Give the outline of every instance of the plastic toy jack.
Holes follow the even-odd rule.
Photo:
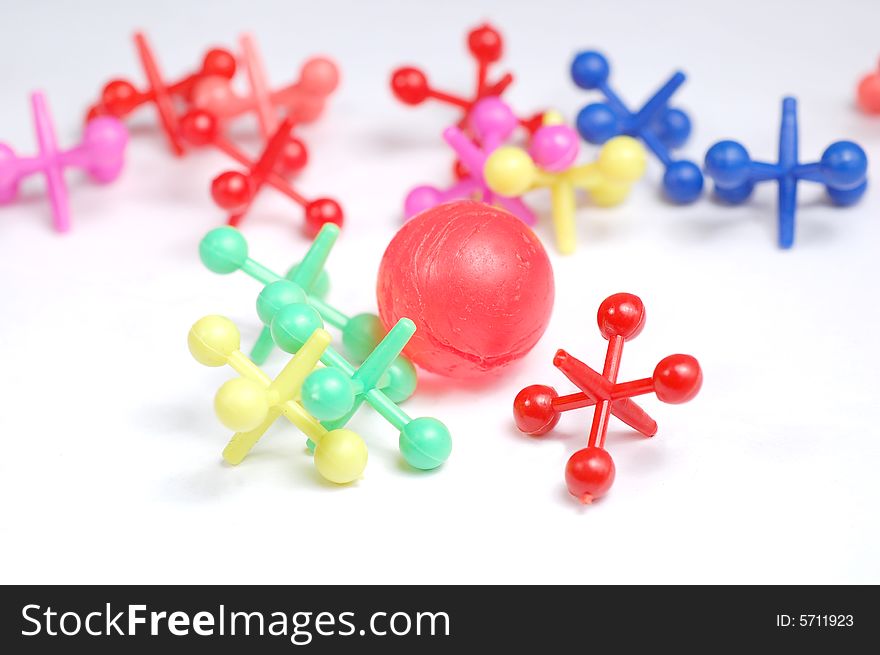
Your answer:
[[[472,96],[467,97],[435,89],[430,85],[424,71],[414,67],[404,67],[396,69],[392,74],[391,87],[396,98],[405,104],[415,106],[431,99],[460,108],[462,113],[458,126],[464,128],[468,115],[477,102],[488,97],[500,97],[514,79],[513,74],[507,73],[493,83],[489,81],[490,66],[500,61],[503,51],[503,39],[499,32],[488,24],[484,24],[468,32],[467,43],[468,49],[476,62],[477,68],[475,89]],[[532,132],[541,125],[541,114],[537,114],[527,119],[518,119],[518,123]]]
[[[219,274],[230,274],[240,270],[264,285],[257,304],[258,314],[265,323],[282,306],[296,302],[306,302],[317,310],[324,321],[341,331],[345,352],[354,362],[364,362],[386,334],[379,318],[375,314],[365,313],[350,317],[324,301],[329,284],[324,265],[339,234],[338,226],[330,224],[324,226],[301,261],[290,268],[286,277],[282,277],[249,257],[247,241],[239,231],[230,227],[223,227],[212,230],[202,240],[199,247],[200,258],[208,269]],[[386,394],[395,402],[401,402],[409,398],[415,390],[417,382],[416,370],[409,360],[402,356],[395,359],[387,368],[387,374],[382,385]],[[275,345],[269,328],[265,326],[251,353],[252,359],[258,364],[265,362]]]
[[[593,144],[601,144],[618,135],[625,135],[641,139],[664,166],[663,188],[667,198],[676,203],[690,203],[700,197],[703,186],[703,176],[698,166],[692,161],[674,159],[671,151],[684,145],[691,133],[691,120],[685,112],[668,106],[668,101],[686,79],[685,73],[678,71],[636,112],[630,111],[608,82],[610,67],[606,58],[597,51],[583,51],[576,56],[571,65],[571,77],[578,87],[588,90],[598,89],[605,97],[607,102],[590,104],[580,110],[576,122],[578,131],[583,139]]]
[[[579,153],[579,140],[574,130],[562,124],[559,115],[549,112],[545,116],[545,124],[535,132],[528,151],[512,146],[500,146],[486,159],[483,171],[487,185],[494,192],[503,196],[516,197],[532,189],[548,187],[551,191],[553,220],[558,250],[563,254],[571,254],[576,248],[575,208],[576,202],[576,189],[586,190],[599,206],[611,206],[621,203],[627,196],[633,182],[643,175],[646,162],[644,148],[635,140],[626,136],[614,137],[603,146],[596,161],[587,164],[573,165]]]
[[[880,114],[880,67],[873,72],[868,74],[861,79],[857,89],[857,102],[860,108],[865,112],[869,114]]]
[[[212,76],[230,79],[235,75],[236,65],[234,56],[226,50],[220,49],[209,50],[204,57],[201,69],[175,83],[167,84],[163,81],[156,59],[144,35],[138,31],[133,37],[140,62],[147,80],[147,88],[142,91],[137,90],[132,83],[126,80],[113,80],[103,87],[100,101],[89,109],[88,119],[103,115],[110,115],[120,119],[126,116],[142,105],[149,103],[155,104],[163,131],[174,154],[180,156],[185,152],[178,130],[178,120],[173,97],[188,97],[199,80]]]
[[[584,503],[589,503],[605,494],[613,484],[616,466],[604,446],[609,422],[612,414],[648,438],[657,433],[657,423],[630,398],[652,392],[663,402],[675,404],[687,402],[697,394],[702,384],[702,372],[696,359],[688,355],[671,355],[660,361],[651,377],[624,383],[617,382],[624,342],[636,337],[644,327],[645,311],[641,300],[635,294],[619,293],[609,297],[599,306],[598,323],[603,337],[609,342],[603,370],[600,374],[562,349],[554,356],[554,365],[579,388],[580,392],[559,396],[554,388],[543,385],[532,385],[520,391],[513,403],[514,417],[519,430],[533,436],[543,436],[556,426],[563,411],[595,406],[587,447],[574,453],[567,463],[565,475],[569,492]]]
[[[744,203],[751,194],[756,183],[771,180],[779,184],[778,217],[778,243],[780,248],[788,249],[794,245],[797,196],[797,185],[800,179],[824,184],[832,204],[846,207],[857,202],[864,194],[867,187],[867,156],[861,147],[851,141],[839,141],[832,144],[823,152],[821,161],[813,163],[799,163],[797,105],[795,98],[787,97],[783,100],[778,159],[775,163],[753,162],[746,148],[736,141],[722,141],[713,145],[707,153],[705,160],[706,173],[715,182],[715,193],[721,200],[733,204]]]
[[[427,209],[452,200],[475,198],[489,204],[495,204],[506,209],[529,225],[536,224],[536,216],[519,198],[508,198],[493,192],[485,182],[483,170],[488,155],[509,139],[520,124],[510,107],[500,99],[492,97],[478,101],[467,119],[469,129],[476,139],[476,144],[457,127],[446,128],[442,136],[456,153],[464,168],[462,178],[450,188],[442,190],[426,185],[413,188],[407,196],[405,203],[405,215],[407,219]]]
[[[65,167],[76,167],[84,169],[95,182],[108,183],[118,178],[124,164],[124,153],[128,138],[126,129],[117,119],[110,117],[95,117],[86,126],[82,143],[67,150],[59,149],[53,125],[45,97],[42,93],[38,92],[31,95],[32,110],[39,152],[33,157],[19,157],[8,145],[0,144],[0,203],[9,203],[16,198],[20,182],[29,175],[40,173],[45,176],[56,232],[67,232],[70,228],[70,213],[67,188],[64,177]]]
[[[278,109],[301,124],[315,121],[322,113],[328,97],[337,88],[339,81],[339,72],[334,62],[324,57],[311,58],[303,64],[298,81],[272,92],[254,37],[248,34],[240,36],[241,61],[244,65],[249,85],[249,94],[238,95],[232,87],[230,79],[218,76],[204,78],[196,84],[193,93],[193,103],[196,107],[207,110],[221,120],[229,119],[254,111],[257,115],[262,136],[268,139],[277,129],[280,121]]]
[[[241,376],[223,384],[215,396],[215,410],[220,421],[235,433],[223,452],[224,460],[233,465],[239,464],[273,423],[282,415],[302,431],[315,444],[314,455],[315,466],[325,479],[338,484],[350,483],[360,477],[367,463],[367,448],[360,436],[348,429],[327,430],[295,400],[305,379],[313,370],[330,342],[330,334],[323,330],[315,330],[275,379],[271,379],[240,351],[240,336],[237,328],[230,320],[220,316],[207,316],[198,321],[189,332],[188,343],[192,356],[203,365],[214,367],[229,365]]]
[[[331,223],[342,226],[344,218],[342,209],[336,201],[329,198],[307,199],[293,188],[284,176],[302,169],[307,159],[305,146],[291,134],[295,123],[293,118],[284,119],[256,161],[251,159],[223,135],[216,117],[203,110],[191,110],[181,120],[181,132],[187,141],[198,147],[211,144],[248,169],[246,172],[232,171],[224,172],[213,180],[211,192],[216,204],[230,213],[227,221],[229,225],[238,226],[260,189],[268,184],[290,198],[305,210],[304,229],[307,235],[314,236],[324,224]]]
[[[445,425],[436,419],[428,417],[412,419],[379,388],[379,383],[392,364],[398,360],[401,352],[415,331],[415,323],[405,318],[399,320],[357,370],[331,347],[324,349],[321,359],[326,368],[316,370],[307,376],[301,387],[302,405],[330,431],[344,427],[364,402],[372,407],[399,432],[399,449],[406,462],[415,469],[428,470],[435,469],[444,463],[451,453],[451,437]],[[308,335],[322,328],[323,322],[317,310],[304,302],[292,302],[282,306],[270,301],[263,306],[272,310],[261,312],[261,318],[270,328],[273,339],[282,350],[291,353],[298,352],[307,341]],[[295,287],[291,282],[279,282],[264,289],[261,296],[271,293],[273,287],[284,285]]]

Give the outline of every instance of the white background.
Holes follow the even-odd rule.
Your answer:
[[[212,394],[232,373],[198,366],[185,349],[188,327],[203,314],[222,313],[237,321],[248,346],[259,329],[253,306],[259,286],[242,275],[219,278],[202,267],[196,254],[199,238],[223,219],[206,192],[211,178],[230,164],[222,155],[207,150],[177,161],[168,155],[150,108],[134,118],[127,167],[118,184],[102,189],[70,174],[75,229],[66,237],[53,234],[42,179],[24,185],[22,202],[0,210],[0,556],[2,582],[259,582],[263,583],[428,582],[880,582],[878,515],[880,313],[876,299],[880,230],[877,184],[855,209],[831,209],[818,186],[802,185],[796,249],[783,253],[775,248],[775,188],[763,184],[749,205],[729,209],[706,199],[682,209],[658,199],[659,166],[653,161],[629,203],[613,211],[585,207],[579,214],[579,249],[566,259],[549,249],[557,279],[557,306],[545,337],[523,363],[499,380],[474,385],[428,380],[407,410],[443,419],[454,434],[454,454],[442,470],[423,475],[400,465],[394,431],[367,410],[355,422],[371,447],[365,478],[350,489],[321,483],[293,427],[272,429],[241,467],[228,468],[219,457],[228,435],[212,414]],[[63,144],[78,140],[83,110],[107,80],[120,74],[142,81],[129,34],[144,27],[169,79],[193,67],[210,44],[233,45],[240,30],[254,31],[275,84],[289,81],[306,55],[325,52],[339,60],[345,79],[324,120],[304,131],[314,159],[298,183],[306,194],[338,196],[347,210],[348,225],[329,262],[335,303],[352,313],[375,309],[374,279],[383,248],[399,225],[403,196],[414,183],[447,183],[451,157],[438,134],[456,115],[443,106],[406,108],[387,89],[390,70],[404,63],[422,64],[439,87],[470,89],[473,72],[463,43],[466,30],[488,17],[505,33],[507,52],[503,65],[519,77],[507,97],[522,114],[553,105],[570,118],[596,95],[578,91],[567,77],[570,58],[580,48],[599,47],[612,59],[612,83],[631,104],[638,104],[679,66],[690,76],[675,101],[692,112],[696,131],[683,153],[698,161],[718,138],[738,138],[760,159],[775,155],[781,97],[788,92],[799,97],[802,154],[812,160],[834,139],[851,138],[863,144],[878,171],[880,119],[861,116],[852,103],[856,83],[880,55],[880,6],[875,2],[621,2],[153,2],[32,2],[6,6],[0,29],[0,137],[22,153],[35,150],[27,93],[46,89]],[[584,509],[567,496],[562,475],[567,456],[585,443],[590,411],[567,413],[553,435],[539,442],[519,435],[512,424],[511,401],[521,386],[541,382],[572,389],[550,360],[560,346],[599,368],[606,347],[594,322],[598,303],[617,290],[637,293],[648,307],[647,329],[625,349],[621,379],[643,377],[667,353],[692,352],[705,368],[705,387],[692,403],[675,407],[644,399],[661,430],[647,441],[613,423],[607,444],[617,466],[617,481],[605,500]],[[301,219],[299,209],[267,190],[244,228],[256,259],[280,271],[301,256],[308,244],[292,226]],[[239,126],[245,148],[257,148],[248,122]],[[548,199],[539,192],[531,200],[543,211]]]

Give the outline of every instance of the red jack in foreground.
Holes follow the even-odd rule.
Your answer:
[[[559,350],[554,357],[554,365],[579,388],[579,392],[561,396],[549,385],[532,385],[520,391],[514,401],[514,418],[520,431],[533,436],[544,436],[557,424],[562,412],[585,407],[595,406],[587,447],[574,453],[566,465],[565,478],[570,493],[584,503],[589,503],[605,494],[614,482],[615,466],[604,445],[611,414],[648,438],[657,433],[657,423],[630,398],[652,392],[663,402],[677,404],[689,401],[698,393],[702,383],[702,372],[696,359],[689,355],[676,354],[664,358],[656,367],[651,377],[623,383],[617,381],[624,342],[638,336],[644,326],[645,310],[642,301],[635,294],[619,293],[609,297],[599,306],[598,323],[601,334],[609,342],[603,370],[601,374],[563,350]]]

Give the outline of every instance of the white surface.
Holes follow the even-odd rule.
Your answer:
[[[393,430],[367,411],[356,420],[372,449],[366,477],[352,489],[321,485],[294,429],[275,428],[238,469],[220,463],[227,434],[212,415],[212,394],[231,373],[195,364],[185,348],[188,326],[206,313],[224,313],[239,323],[248,345],[256,334],[255,283],[241,275],[222,278],[205,271],[195,254],[199,238],[222,218],[207,196],[208,181],[229,162],[208,151],[177,161],[168,156],[150,109],[137,115],[124,178],[100,190],[71,175],[75,231],[65,238],[53,235],[41,180],[25,185],[26,201],[0,211],[0,429],[5,445],[0,464],[2,582],[413,582],[880,582],[878,515],[880,313],[876,299],[880,229],[876,185],[856,209],[832,210],[818,187],[802,186],[797,247],[788,253],[775,249],[775,190],[763,184],[751,204],[730,210],[705,199],[687,209],[669,206],[655,197],[660,170],[654,162],[629,203],[614,211],[583,209],[578,254],[563,260],[549,247],[557,278],[557,305],[547,334],[526,361],[494,386],[428,383],[407,409],[440,417],[454,432],[454,454],[442,471],[414,474],[399,466]],[[446,181],[450,156],[438,133],[454,116],[444,107],[409,109],[395,103],[387,87],[388,74],[399,63],[423,64],[438,85],[470,88],[472,71],[462,42],[465,30],[487,17],[506,35],[508,67],[519,76],[508,97],[523,113],[552,104],[569,116],[596,96],[575,90],[566,73],[575,50],[598,46],[612,59],[613,84],[636,105],[679,65],[690,78],[675,100],[694,114],[695,134],[683,153],[698,160],[718,138],[736,137],[761,159],[774,155],[782,94],[800,97],[802,154],[813,159],[835,138],[861,141],[878,171],[880,120],[861,117],[851,105],[855,82],[877,60],[880,7],[872,1],[838,3],[833,10],[805,2],[702,2],[442,3],[210,3],[154,2],[20,3],[6,8],[0,28],[0,60],[4,61],[0,132],[21,153],[34,148],[27,93],[37,85],[47,91],[63,143],[78,138],[82,110],[108,79],[120,73],[141,80],[129,35],[138,25],[147,31],[169,78],[191,67],[209,44],[232,44],[241,27],[255,31],[275,83],[288,80],[305,55],[325,51],[339,60],[345,80],[324,121],[305,131],[314,159],[299,183],[306,193],[339,196],[348,212],[349,224],[330,261],[334,303],[352,312],[374,309],[373,280],[383,250],[398,224],[403,195],[414,183]],[[649,312],[646,329],[625,351],[621,378],[642,377],[667,353],[692,352],[705,368],[705,388],[689,406],[643,401],[660,425],[658,437],[646,442],[614,423],[608,444],[619,473],[610,495],[584,510],[566,496],[562,473],[567,457],[584,443],[590,411],[567,413],[553,436],[541,442],[518,435],[509,413],[512,397],[525,384],[543,382],[571,389],[550,361],[559,346],[600,367],[605,347],[594,321],[601,299],[621,289],[641,295]],[[298,209],[267,191],[245,227],[255,258],[281,270],[308,246],[289,225],[299,221]]]

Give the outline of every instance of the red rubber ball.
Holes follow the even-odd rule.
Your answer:
[[[434,373],[455,378],[474,378],[502,368],[526,355],[543,335],[549,321],[554,299],[554,282],[551,264],[540,241],[526,225],[506,211],[477,202],[461,201],[437,206],[413,217],[394,237],[386,250],[380,265],[377,288],[378,304],[381,319],[387,330],[403,317],[413,320],[418,329],[404,351],[418,366]]]

